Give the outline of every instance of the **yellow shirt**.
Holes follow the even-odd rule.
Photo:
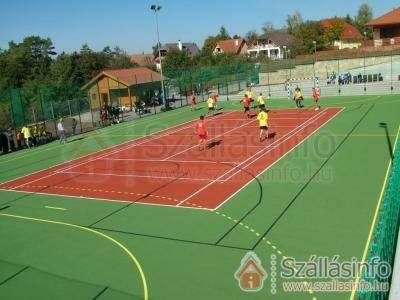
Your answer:
[[[297,100],[301,98],[299,97],[302,97],[301,91],[296,91],[295,94],[295,99]]]
[[[249,91],[246,92],[246,93],[248,97],[248,98],[252,98],[253,94],[253,92],[249,90]]]
[[[211,97],[207,100],[208,108],[212,108],[214,105],[214,101]]]
[[[264,97],[260,95],[257,100],[260,106],[261,105],[265,105],[265,98]]]
[[[268,126],[267,119],[268,121],[268,114],[265,112],[263,111],[259,113],[257,117],[257,120],[259,120],[259,124],[260,128],[262,126]]]
[[[27,127],[24,126],[21,130],[21,132],[24,136],[24,138],[30,138],[32,137],[31,130]]]

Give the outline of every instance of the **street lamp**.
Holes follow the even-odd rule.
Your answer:
[[[158,5],[151,5],[151,10],[153,10],[155,14],[156,24],[157,39],[157,43],[159,59],[160,66],[161,84],[162,94],[164,98],[165,104],[165,108],[167,109],[169,108],[169,104],[165,93],[163,76],[162,63],[161,51],[159,34],[158,15],[157,13],[162,7]]]

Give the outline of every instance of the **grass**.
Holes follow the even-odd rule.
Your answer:
[[[351,293],[284,293],[281,287],[282,279],[277,279],[278,289],[275,295],[270,294],[270,282],[268,278],[262,291],[255,293],[242,293],[233,275],[248,249],[254,249],[269,275],[271,255],[293,257],[306,260],[312,254],[328,256],[340,255],[341,259],[361,258],[363,253],[388,163],[390,159],[386,134],[378,123],[387,123],[390,141],[392,145],[398,132],[400,103],[397,95],[384,96],[336,97],[321,99],[323,106],[345,107],[344,111],[334,118],[288,155],[259,177],[259,185],[254,181],[240,192],[216,212],[122,203],[67,197],[0,191],[0,210],[0,215],[0,299],[144,299],[143,279],[138,267],[126,251],[110,240],[116,240],[136,258],[144,272],[150,299],[322,299],[349,299]],[[31,150],[25,150],[0,157],[0,182],[4,182],[144,135],[197,118],[204,109],[194,112],[185,108],[84,134],[64,147],[56,142]],[[268,104],[272,109],[292,107],[293,103],[286,100],[273,100]],[[240,109],[240,102],[220,102],[224,109]],[[260,194],[260,185],[263,191],[262,203],[255,207]],[[88,231],[77,226],[94,230],[108,237]],[[241,224],[234,223],[246,215]]]

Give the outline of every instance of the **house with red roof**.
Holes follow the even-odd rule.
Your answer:
[[[366,24],[366,28],[371,28],[373,32],[374,47],[392,45],[396,45],[400,44],[400,7],[399,7],[377,18],[372,20]]]
[[[139,54],[135,54],[129,55],[130,58],[132,62],[140,66],[146,66],[153,65],[155,64],[154,60],[154,56],[153,53],[143,53]]]
[[[161,85],[161,75],[158,73],[146,67],[133,67],[135,68],[121,69],[116,69],[104,70],[91,79],[91,80],[81,88],[86,91],[89,99],[90,99],[92,109],[98,109],[104,106],[110,105],[127,106],[131,108],[138,98],[146,102],[148,100],[153,97],[156,91],[160,95]],[[164,81],[168,79],[163,76]]]
[[[242,38],[235,38],[237,39],[233,39],[223,40],[218,42],[213,50],[213,54],[215,55],[223,53],[230,53],[238,55],[241,54],[246,54],[247,52],[247,45],[246,41]]]
[[[295,37],[283,31],[277,30],[258,36],[254,45],[251,45],[248,50],[248,55],[257,57],[260,55],[264,55],[268,56],[272,60],[285,58],[290,57],[290,51],[295,41]]]
[[[339,50],[344,49],[349,49],[358,48],[362,45],[363,36],[357,28],[343,20],[338,18],[334,18],[330,19],[325,19],[320,22],[326,31],[328,29],[332,26],[334,26],[339,23],[343,26],[343,30],[340,39],[333,42],[333,46],[339,49]]]

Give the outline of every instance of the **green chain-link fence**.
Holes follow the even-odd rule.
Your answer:
[[[368,251],[366,262],[371,262],[374,258],[379,257],[381,261],[387,262],[393,267],[395,257],[397,240],[400,222],[400,147],[397,147],[395,151],[391,172],[388,180],[387,185],[381,204],[378,217],[375,226],[373,234]],[[360,291],[358,295],[358,300],[381,300],[388,299],[389,290],[369,291]],[[365,267],[361,277],[361,281],[368,282],[370,287],[377,286],[377,283],[389,285],[391,278],[381,278],[375,271],[375,276],[369,276],[371,275]]]

